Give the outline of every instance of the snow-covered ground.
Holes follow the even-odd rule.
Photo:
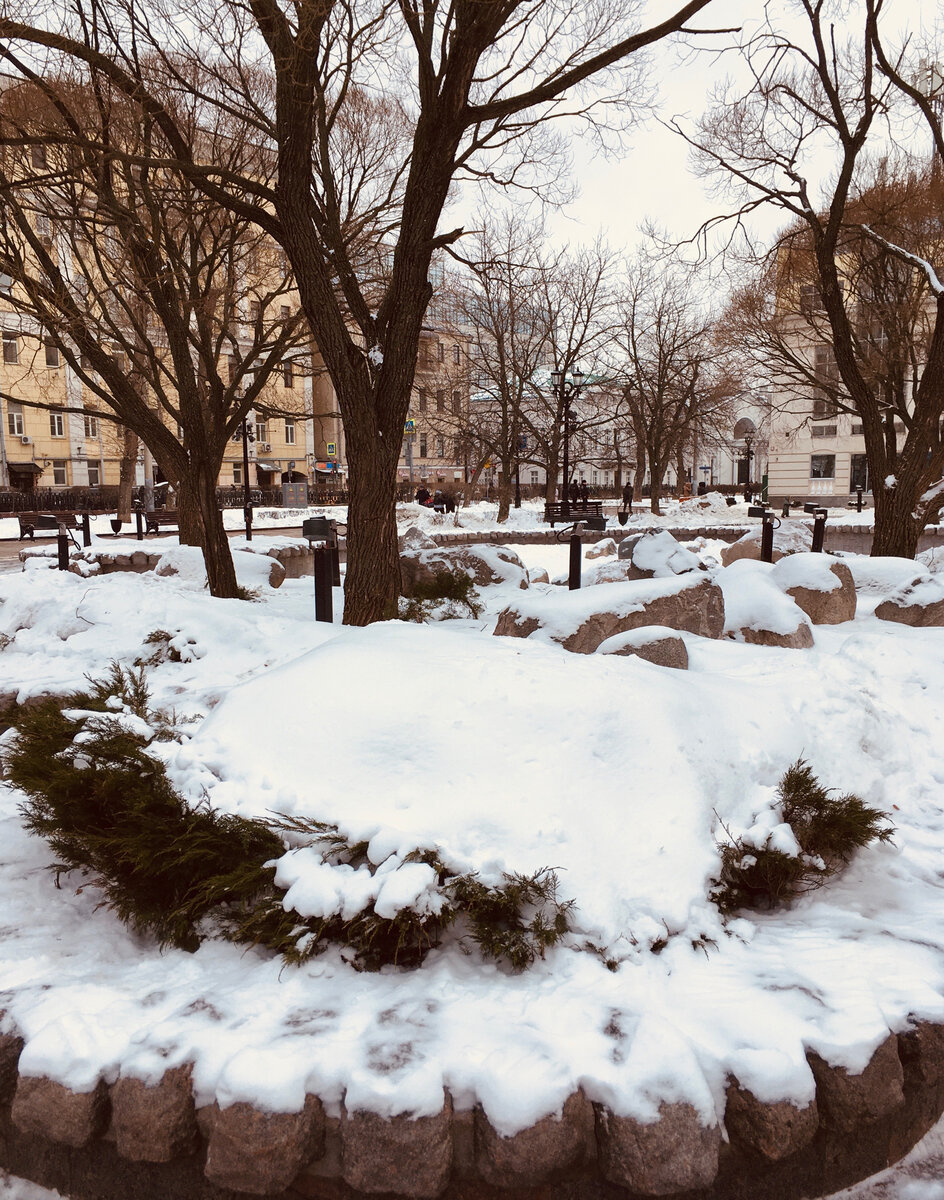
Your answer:
[[[574,931],[562,946],[520,976],[485,961],[452,936],[414,972],[358,973],[333,950],[299,968],[213,940],[194,954],[157,951],[98,906],[94,886],[53,888],[48,847],[22,830],[12,789],[0,791],[0,1006],[27,1041],[21,1068],[80,1089],[125,1072],[148,1078],[181,1061],[193,1061],[198,1101],[246,1099],[281,1110],[298,1107],[305,1092],[381,1112],[437,1112],[446,1087],[461,1107],[479,1100],[497,1128],[512,1133],[553,1110],[578,1086],[622,1113],[651,1114],[660,1100],[685,1098],[714,1122],[731,1072],[763,1098],[805,1100],[813,1093],[806,1049],[855,1070],[911,1016],[944,1021],[944,888],[937,864],[944,849],[944,629],[911,629],[874,619],[880,580],[852,623],[815,627],[813,649],[797,651],[689,638],[690,671],[668,671],[632,657],[572,655],[549,643],[490,637],[499,610],[522,594],[512,584],[483,589],[483,616],[426,626],[395,623],[358,630],[313,623],[311,579],[287,580],[277,592],[254,580],[259,602],[213,600],[202,590],[199,572],[82,578],[37,567],[0,577],[0,693],[27,696],[76,689],[115,659],[128,665],[151,654],[147,635],[166,630],[180,659],[148,667],[154,704],[179,715],[181,739],[162,751],[175,781],[188,795],[242,813],[294,812],[337,823],[347,836],[366,839],[379,874],[399,883],[401,904],[423,904],[423,887],[407,896],[403,855],[433,845],[447,864],[497,881],[503,872],[556,868],[562,898],[575,900]],[[854,792],[892,815],[896,841],[861,852],[844,875],[785,912],[745,916],[725,926],[707,896],[722,822],[735,832],[774,821],[774,789],[785,768],[802,755],[827,786]],[[279,865],[297,911],[316,914],[351,897],[351,879],[326,875],[309,851],[291,851]],[[855,1191],[856,1200],[944,1200],[934,1174],[897,1173],[887,1190]],[[565,546],[517,546],[528,565],[564,570]],[[925,1161],[942,1159],[940,1135]]]

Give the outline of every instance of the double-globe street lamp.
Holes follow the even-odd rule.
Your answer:
[[[570,520],[569,476],[570,471],[569,444],[571,424],[571,405],[586,385],[587,375],[575,366],[568,377],[566,372],[558,369],[551,372],[550,377],[558,405],[558,410],[562,412],[563,422],[563,481],[561,501],[561,514],[564,521]]]
[[[231,438],[235,442],[242,442],[244,509],[245,534],[247,541],[252,540],[252,508],[249,475],[249,443],[255,441],[255,433],[251,419],[247,417],[233,433]]]

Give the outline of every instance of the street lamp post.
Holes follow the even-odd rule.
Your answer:
[[[558,405],[563,414],[563,483],[561,501],[561,516],[564,521],[570,521],[569,475],[570,471],[569,452],[569,444],[571,420],[571,402],[578,397],[586,382],[586,375],[574,366],[569,379],[562,370],[555,370],[550,373],[551,382],[556,394]]]
[[[245,535],[248,542],[252,539],[252,509],[249,476],[249,456],[248,452],[249,442],[256,440],[251,420],[247,418],[232,435],[233,440],[242,442]]]

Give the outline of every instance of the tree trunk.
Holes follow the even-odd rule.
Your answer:
[[[238,594],[238,586],[229,541],[224,528],[222,514],[217,502],[216,485],[218,470],[214,470],[212,464],[192,461],[192,499],[203,537],[202,549],[208,578],[209,590],[213,596],[221,598],[235,598]]]
[[[510,510],[513,485],[511,478],[506,470],[502,470],[499,474],[498,496],[499,500],[497,519],[498,523],[504,523],[508,518]]]
[[[655,515],[661,515],[660,503],[661,499],[664,470],[661,463],[649,457],[650,477],[650,511]]]
[[[122,438],[117,513],[117,517],[124,522],[131,522],[132,497],[135,479],[139,440],[136,434],[125,426],[122,431]]]
[[[873,491],[875,510],[875,519],[871,556],[892,556],[906,558],[914,558],[917,552],[919,539],[924,523],[915,518],[915,500],[913,489],[901,487],[888,487],[876,482]]]
[[[641,438],[637,436],[636,443],[636,464],[634,474],[634,484],[633,499],[640,501],[643,499],[643,490],[646,471],[647,457],[645,444]]]
[[[370,429],[371,421],[354,421],[346,429],[349,469],[349,494],[347,546],[347,566],[344,589],[344,624],[360,626],[396,618],[401,587],[395,504],[400,440],[393,436],[388,438],[378,437],[376,429]]]

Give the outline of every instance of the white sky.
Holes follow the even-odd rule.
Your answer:
[[[690,236],[703,221],[718,211],[718,202],[709,196],[702,181],[688,170],[688,146],[653,119],[634,133],[621,160],[607,160],[596,154],[588,141],[573,146],[580,185],[580,197],[563,211],[550,216],[548,225],[556,242],[591,243],[600,231],[613,248],[634,246],[641,240],[640,227],[648,219],[654,219],[676,237]],[[681,62],[678,48],[667,44],[654,50],[654,76],[659,86],[661,116],[665,121],[676,115],[696,118],[707,108],[709,92],[736,65],[733,53],[720,58],[706,52],[688,56]],[[887,29],[930,34],[935,21],[941,21],[935,0],[889,0]],[[699,27],[756,27],[761,7],[755,0],[714,0],[695,23]],[[786,0],[773,0],[769,7],[773,14],[785,14],[795,7]],[[703,39],[703,45],[718,47],[731,41],[730,35]],[[658,18],[669,6],[666,0],[657,0],[648,7]],[[772,235],[778,224],[772,219],[759,228]]]

